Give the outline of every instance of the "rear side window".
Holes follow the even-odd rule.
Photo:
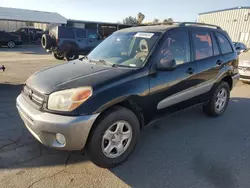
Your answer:
[[[74,39],[75,37],[74,28],[66,27],[60,27],[59,32],[59,37],[61,38]]]
[[[79,38],[86,38],[86,31],[82,29],[77,29],[76,32],[76,37]]]
[[[216,37],[217,36],[220,47],[223,54],[225,54],[233,52],[232,46],[231,45],[228,40],[227,37],[222,34],[218,33],[216,33]]]
[[[207,58],[213,56],[213,48],[211,36],[209,32],[193,32],[192,35],[193,42],[194,44],[194,48],[195,60],[198,60]]]

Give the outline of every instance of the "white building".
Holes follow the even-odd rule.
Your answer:
[[[51,26],[58,25],[67,24],[67,19],[57,13],[47,12],[37,11],[33,10],[19,9],[12,8],[0,7],[0,30],[11,31],[17,30],[18,29],[22,27],[26,27],[28,26],[45,30],[49,29]]]
[[[227,31],[231,38],[234,42],[242,42],[248,46],[249,48],[250,46],[250,7],[236,7],[234,8],[226,9],[208,12],[202,13],[199,14],[198,18],[198,22],[216,25],[220,26],[223,29]]]

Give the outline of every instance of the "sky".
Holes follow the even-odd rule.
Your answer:
[[[94,21],[115,22],[122,21],[125,17],[130,16],[137,16],[138,12],[142,12],[146,16],[144,21],[151,21],[156,18],[162,20],[168,18],[172,18],[176,21],[195,21],[199,13],[216,10],[241,6],[250,6],[250,0],[180,0],[136,0],[0,0],[0,7],[6,7],[19,8],[52,12],[56,12],[69,19],[87,20]]]

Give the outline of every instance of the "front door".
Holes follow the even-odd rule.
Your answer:
[[[197,84],[194,78],[196,74],[196,66],[195,62],[191,61],[190,40],[188,31],[178,29],[174,29],[167,33],[163,40],[164,40],[157,55],[157,57],[154,63],[156,64],[160,62],[162,63],[167,62],[171,60],[175,60],[177,65],[174,70],[166,71],[156,70],[156,74],[150,76],[150,103],[152,100],[152,105],[154,105],[154,109],[160,110],[191,98],[196,95],[195,91],[191,89]],[[152,66],[153,69],[156,66]]]

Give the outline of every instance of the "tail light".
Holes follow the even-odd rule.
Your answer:
[[[57,37],[56,42],[56,44],[59,44],[59,39]]]

